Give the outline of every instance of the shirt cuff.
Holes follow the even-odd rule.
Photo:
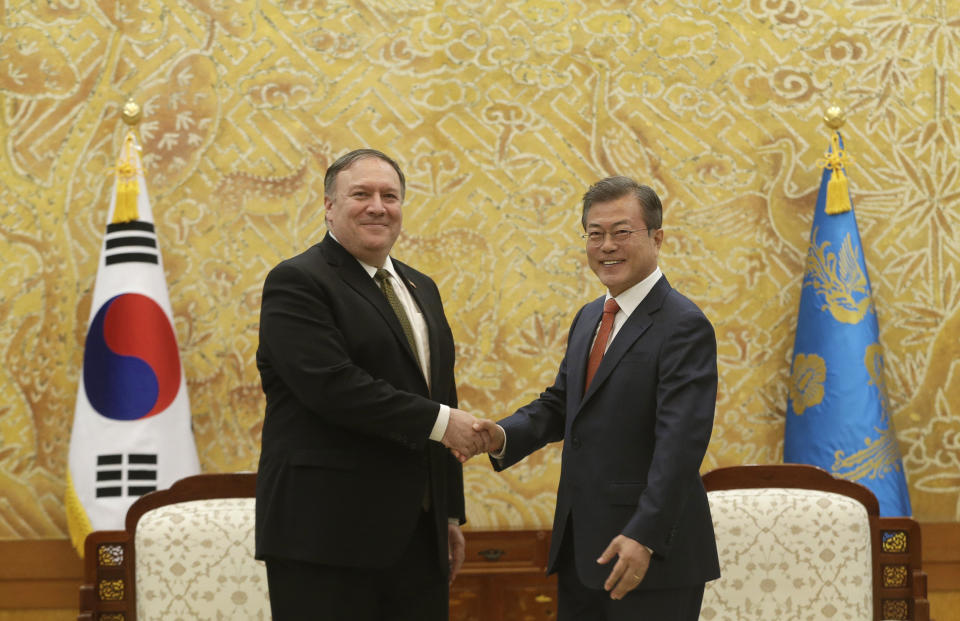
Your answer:
[[[504,438],[504,442],[503,445],[499,451],[495,453],[491,452],[489,454],[490,457],[497,460],[502,460],[505,454],[507,441],[505,432],[502,427],[498,424],[497,426],[503,434]]]
[[[448,518],[448,525],[459,526],[460,524],[459,518],[449,517]]]
[[[443,438],[449,421],[450,411],[450,407],[441,403],[438,415],[428,439],[441,442]]]

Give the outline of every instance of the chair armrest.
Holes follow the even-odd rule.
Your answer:
[[[899,517],[882,517],[878,519],[877,541],[873,543],[875,552],[879,559],[879,583],[877,587],[880,603],[880,619],[917,621],[930,621],[927,594],[926,574],[922,570],[921,545],[921,532],[919,524],[914,519]]]
[[[129,533],[125,531],[94,531],[85,539],[84,566],[84,581],[79,590],[79,599],[78,620],[99,619],[103,613],[119,613],[129,620],[135,607],[134,603],[135,591],[132,573],[133,569],[132,548]]]

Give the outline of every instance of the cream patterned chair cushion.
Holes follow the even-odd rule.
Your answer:
[[[787,488],[749,488],[743,489],[710,491],[708,495],[717,539],[722,577],[706,586],[700,621],[747,621],[840,620],[869,621],[873,619],[871,537],[868,513],[863,505],[853,498],[829,492]]]
[[[254,558],[254,498],[225,498],[183,502],[159,507],[144,514],[137,525],[135,539],[135,562],[137,617],[139,621],[161,620],[165,621],[207,619],[270,619],[270,613],[265,566]]]

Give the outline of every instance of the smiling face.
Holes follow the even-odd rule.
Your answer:
[[[365,157],[356,161],[337,174],[333,188],[324,198],[327,226],[341,245],[357,259],[375,267],[381,267],[400,233],[402,221],[402,188],[399,176],[389,163],[376,157]]]
[[[662,228],[649,232],[642,216],[642,207],[634,194],[630,193],[619,198],[607,201],[593,203],[585,215],[585,232],[606,232],[600,245],[587,244],[587,254],[589,266],[614,297],[640,282],[655,270],[663,236]],[[615,240],[613,233],[619,230],[633,230],[638,232],[629,235],[622,241]]]

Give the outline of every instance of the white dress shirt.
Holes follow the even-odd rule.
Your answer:
[[[614,340],[620,329],[632,313],[639,305],[662,276],[662,272],[658,266],[650,275],[641,281],[615,297],[610,295],[608,290],[605,300],[613,297],[617,302],[619,309],[614,318],[613,328],[604,351],[604,354]],[[599,323],[591,343],[591,350],[599,329]]]
[[[394,268],[391,258],[387,255],[383,267],[389,274],[392,286],[409,319],[417,348],[417,355],[421,370],[427,383],[429,390],[430,384],[430,359],[429,336],[425,320],[422,313],[407,288],[406,284]],[[450,414],[450,407],[441,403],[437,418],[428,438],[438,442],[444,437]],[[360,264],[373,280],[378,268],[367,264],[357,259]]]
[[[658,280],[662,277],[662,272],[658,266],[654,271],[643,280],[629,288],[617,296],[611,296],[608,289],[605,299],[614,298],[617,302],[619,309],[615,316],[612,330],[604,351],[605,353],[614,340],[620,329],[632,313],[649,293]],[[504,432],[504,444],[500,451],[489,454],[495,459],[501,459],[506,453],[506,437]],[[598,325],[591,343],[591,349],[599,331],[600,325]]]

